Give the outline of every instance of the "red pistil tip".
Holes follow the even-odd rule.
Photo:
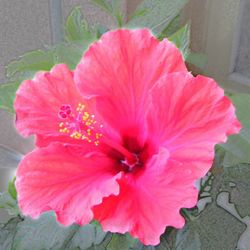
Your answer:
[[[79,103],[76,109],[74,110],[72,109],[70,105],[62,105],[58,113],[58,117],[60,118],[59,128],[59,132],[64,134],[68,134],[69,137],[74,139],[81,140],[85,140],[97,146],[98,146],[100,142],[100,138],[102,137],[102,133],[100,133],[100,129],[104,126],[103,125],[99,125],[95,119],[94,120],[95,116],[93,114],[89,114],[85,109],[85,105],[80,103]]]

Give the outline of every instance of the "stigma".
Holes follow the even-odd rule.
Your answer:
[[[99,145],[102,136],[101,129],[104,125],[98,123],[95,119],[94,114],[90,114],[86,109],[85,105],[80,102],[74,110],[70,105],[66,104],[62,105],[58,113],[58,116],[60,120],[59,127],[58,129],[60,133],[68,135],[71,138],[78,140],[84,140],[97,146]]]

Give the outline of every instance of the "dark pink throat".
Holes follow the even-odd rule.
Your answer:
[[[111,148],[111,151],[110,156],[116,160],[118,164],[118,171],[123,171],[127,173],[133,173],[137,172],[141,170],[145,167],[146,163],[153,153],[152,147],[150,147],[146,144],[141,145],[134,139],[123,137],[125,138],[122,143],[119,143],[112,140],[108,140],[107,138],[103,138],[103,142]]]
[[[124,160],[120,160],[119,164],[121,165],[122,169],[126,172],[135,172],[135,171],[143,168],[143,164],[140,159],[139,156],[134,154],[134,158],[135,157],[133,162],[128,162],[125,158]]]
[[[104,150],[114,159],[118,162],[118,171],[131,172],[135,172],[135,171],[143,168],[148,160],[152,154],[152,147],[149,147],[140,136],[143,134],[140,127],[134,126],[136,127],[131,126],[125,131],[121,131],[122,137],[122,141],[117,141],[110,139],[107,134],[103,134],[104,126],[95,119],[95,115],[88,111],[84,104],[80,103],[75,107],[70,106],[72,105],[66,104],[62,104],[58,111],[58,132],[64,135],[69,137],[74,140],[83,140],[95,145],[95,146],[100,147],[100,150]]]
[[[127,169],[128,171],[132,171],[133,168],[139,164],[140,160],[138,155],[129,151],[127,148],[120,144],[114,141],[107,138],[103,138],[103,142],[108,146],[117,152],[119,156],[117,157],[116,155],[112,157],[118,158],[119,161],[121,165]]]

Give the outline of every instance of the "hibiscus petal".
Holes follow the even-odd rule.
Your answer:
[[[213,79],[201,76],[194,77],[190,74],[182,73],[174,73],[167,75],[160,79],[151,92],[152,98],[152,104],[148,118],[148,123],[150,134],[150,138],[157,145],[161,145],[167,148],[170,153],[170,158],[181,163],[194,171],[194,175],[199,178],[205,175],[211,166],[214,156],[214,146],[218,143],[225,142],[228,135],[239,132],[241,126],[235,115],[235,110],[230,100],[224,96],[224,92]]]
[[[97,108],[105,121],[118,131],[126,130],[128,132],[133,130],[133,134],[138,134],[138,127],[144,124],[145,112],[148,106],[148,91],[163,74],[170,72],[187,71],[181,54],[174,44],[166,40],[159,42],[147,29],[133,30],[119,29],[121,30],[112,31],[105,33],[98,42],[93,43],[83,57],[75,71],[74,78],[82,94],[86,97],[97,97]]]
[[[146,165],[146,170],[135,176],[129,174],[125,175],[118,181],[120,185],[120,194],[117,196],[112,196],[105,198],[101,204],[93,208],[95,218],[100,221],[105,231],[117,232],[121,233],[130,232],[132,236],[137,237],[144,245],[157,245],[160,240],[160,236],[165,230],[166,226],[172,226],[178,228],[182,228],[185,222],[184,218],[180,215],[179,210],[184,207],[192,207],[196,205],[198,192],[194,185],[194,180],[190,172],[180,168],[171,162],[166,163],[170,153],[165,149],[162,149],[158,155],[154,155],[151,161]]]
[[[27,80],[22,83],[16,94],[16,97],[14,105],[16,113],[16,127],[21,134],[25,137],[32,134],[40,135],[39,146],[43,146],[47,144],[52,140],[64,140],[68,137],[62,135],[59,131],[59,125],[61,121],[58,115],[61,106],[66,104],[71,106],[73,109],[77,107],[78,103],[82,103],[83,100],[75,86],[73,79],[73,73],[68,69],[66,65],[61,64],[56,66],[49,72],[41,72],[36,75],[33,80]],[[42,140],[43,136],[46,140]]]
[[[114,161],[103,154],[99,153],[81,154],[81,147],[72,147],[58,144],[52,144],[46,148],[41,148],[34,151],[27,155],[21,162],[17,171],[16,186],[18,194],[18,199],[20,208],[24,215],[28,215],[34,218],[38,217],[43,211],[54,210],[60,223],[66,225],[77,223],[82,225],[88,223],[92,220],[93,214],[91,209],[93,205],[101,203],[103,198],[112,194],[117,195],[119,192],[119,186],[117,182],[121,175],[114,170]]]

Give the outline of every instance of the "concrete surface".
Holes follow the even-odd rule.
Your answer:
[[[0,83],[5,79],[4,73],[5,65],[12,60],[16,58],[20,55],[28,51],[43,47],[44,45],[51,44],[50,18],[49,15],[49,4],[48,0],[1,0],[0,3]]]

